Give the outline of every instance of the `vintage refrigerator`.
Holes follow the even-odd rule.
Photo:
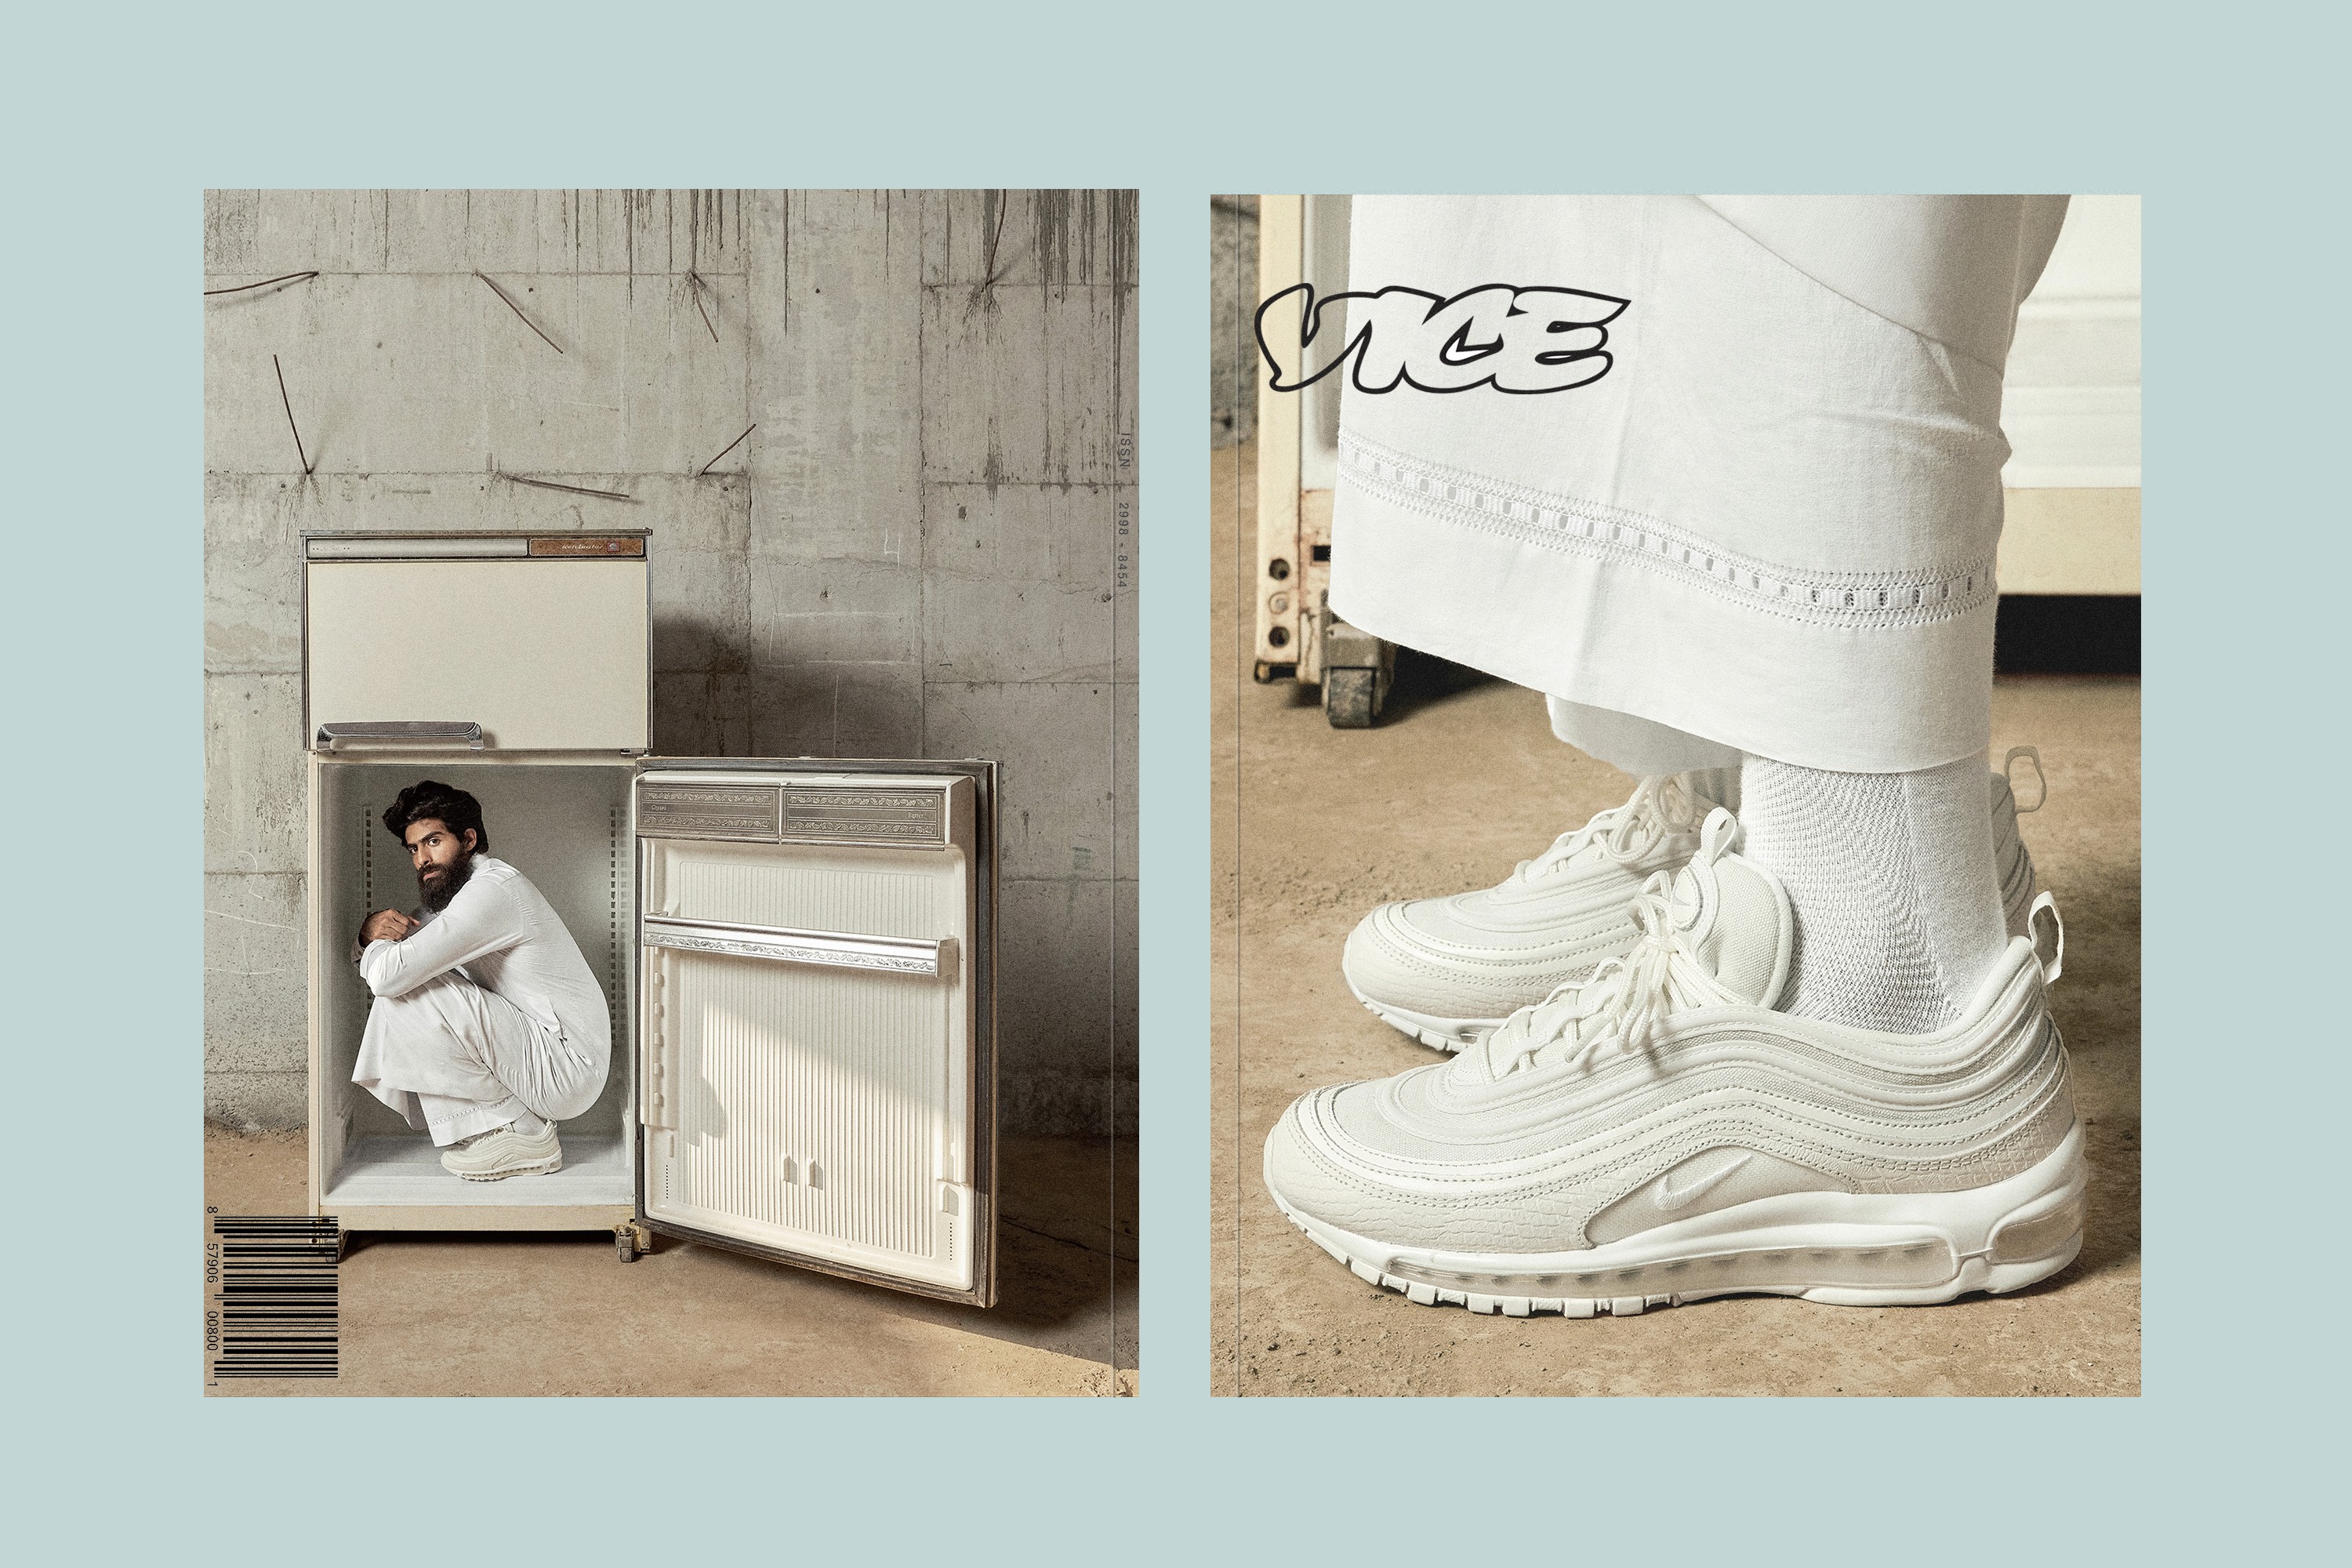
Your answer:
[[[302,536],[303,729],[309,752],[310,1203],[343,1230],[608,1231],[625,1260],[665,1233],[933,1297],[987,1306],[994,1300],[994,907],[997,772],[994,763],[651,756],[649,537],[644,531],[601,533],[312,533]],[[474,1184],[447,1174],[428,1140],[350,1080],[371,997],[351,958],[366,913],[416,904],[414,872],[380,816],[400,787],[431,776],[479,798],[493,855],[514,865],[546,894],[601,980],[613,1019],[611,1076],[592,1110],[561,1125],[565,1165],[556,1173]]]

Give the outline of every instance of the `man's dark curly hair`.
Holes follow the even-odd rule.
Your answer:
[[[383,814],[384,826],[393,836],[405,844],[405,828],[421,820],[436,819],[459,837],[469,828],[475,833],[474,852],[487,854],[489,846],[479,804],[471,794],[436,781],[423,780],[403,790]]]

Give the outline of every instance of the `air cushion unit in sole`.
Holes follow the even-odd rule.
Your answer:
[[[496,1181],[520,1175],[553,1173],[562,1168],[562,1159],[560,1153],[547,1162],[490,1171],[479,1172],[466,1171],[458,1173],[466,1180],[479,1182]]]
[[[2000,1295],[2038,1282],[2065,1268],[2080,1251],[2086,1173],[2079,1122],[2056,1150],[2027,1172],[1986,1187],[1954,1193],[1904,1194],[1809,1194],[1762,1199],[1586,1250],[1538,1255],[1474,1255],[1386,1246],[1304,1215],[1269,1185],[1286,1217],[1360,1278],[1423,1305],[1457,1305],[1480,1313],[1622,1316],[1727,1294],[1779,1294],[1832,1305],[1936,1305],[1976,1290]]]

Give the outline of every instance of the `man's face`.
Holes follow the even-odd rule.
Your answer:
[[[426,909],[436,911],[446,907],[470,875],[470,860],[477,836],[470,830],[454,834],[441,819],[428,818],[410,824],[404,834]]]

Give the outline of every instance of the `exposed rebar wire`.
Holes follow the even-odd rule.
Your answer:
[[[997,250],[1009,214],[1009,192],[998,191],[992,194],[996,197],[995,221],[990,232],[982,268],[982,276],[973,286],[968,297],[964,318],[969,321],[1003,276],[996,269]],[[1012,263],[1008,258],[1005,272],[1010,272]]]
[[[703,306],[700,290],[704,287],[708,287],[694,270],[690,268],[687,275],[690,287],[690,292],[715,344],[719,342],[719,336],[708,312]],[[715,297],[715,288],[711,290]]]
[[[203,290],[206,297],[231,294],[267,287],[275,284],[311,279],[320,275],[317,270],[310,270],[278,277],[257,282],[224,289]]]
[[[756,422],[738,437],[698,471],[696,478],[706,476],[713,465],[740,445],[757,426]]]
[[[629,502],[634,502],[635,498],[625,493],[593,489],[499,472],[497,477],[529,486]]]
[[[562,348],[530,319],[505,289],[480,271],[477,269],[473,274],[488,286],[538,335],[560,354],[565,353]]]
[[[990,234],[982,268],[983,279],[982,287],[992,285],[996,279],[994,266],[998,245],[1009,215],[1009,192],[1000,191],[995,193],[997,199],[996,221]]]
[[[291,431],[298,446],[298,456],[302,461],[304,477],[310,477],[314,469],[300,439],[299,430],[290,408],[290,399],[288,395],[278,354],[272,353],[273,367],[281,394],[281,403],[285,409]]]

